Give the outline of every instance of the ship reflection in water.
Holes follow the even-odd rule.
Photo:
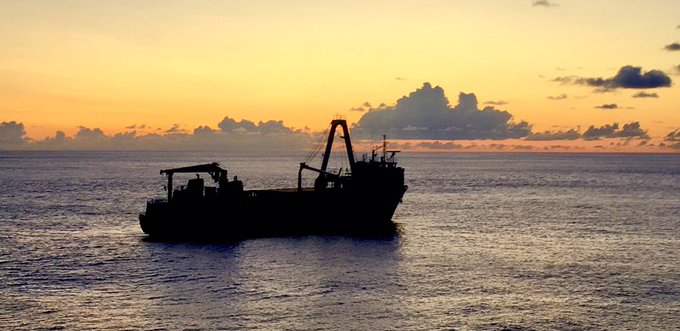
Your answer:
[[[145,213],[140,214],[140,224],[143,231],[153,239],[190,240],[235,240],[247,238],[318,234],[382,237],[397,234],[397,226],[391,219],[407,188],[404,184],[404,168],[398,167],[394,156],[399,151],[388,151],[384,141],[381,157],[374,150],[370,157],[355,160],[348,128],[345,119],[332,120],[321,168],[316,168],[300,162],[297,188],[290,188],[263,190],[244,190],[244,184],[235,176],[230,182],[227,171],[215,163],[161,170],[168,178],[167,199],[148,200]],[[337,126],[342,128],[349,166],[344,173],[340,170],[336,173],[328,171],[328,165]],[[186,186],[173,190],[173,176],[177,173],[197,173],[197,177],[189,180]],[[305,169],[318,173],[313,187],[308,188],[302,187],[302,173]],[[217,186],[208,188],[198,173],[207,173]]]

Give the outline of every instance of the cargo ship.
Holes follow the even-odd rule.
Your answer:
[[[332,120],[320,168],[303,163],[299,164],[297,187],[261,190],[244,190],[243,182],[236,177],[229,181],[228,172],[217,163],[202,164],[178,168],[160,170],[161,174],[167,176],[167,198],[147,200],[145,212],[139,215],[140,227],[151,239],[172,240],[236,240],[263,237],[316,235],[391,236],[398,233],[397,225],[391,219],[407,188],[404,182],[404,169],[397,166],[395,156],[398,151],[388,151],[386,140],[383,136],[382,153],[373,150],[370,156],[366,155],[360,160],[355,160],[349,130],[345,119]],[[332,172],[327,169],[337,127],[342,129],[349,167],[344,171]],[[179,173],[196,174],[196,178],[189,179],[187,185],[173,189],[173,176]],[[313,187],[302,187],[302,171],[311,171],[317,173]],[[214,185],[208,186],[199,174],[207,174]]]

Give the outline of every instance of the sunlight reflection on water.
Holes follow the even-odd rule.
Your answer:
[[[680,324],[680,161],[680,157],[671,155],[563,155],[415,154],[402,157],[409,188],[394,217],[403,227],[403,236],[390,240],[367,240],[333,237],[272,238],[229,244],[171,244],[145,241],[136,219],[147,198],[163,194],[158,169],[194,163],[220,161],[250,188],[294,186],[298,155],[281,155],[264,158],[202,153],[26,153],[0,154],[0,280],[0,325],[7,329],[63,328],[68,329],[122,328],[333,329],[407,329],[532,330],[671,329]]]

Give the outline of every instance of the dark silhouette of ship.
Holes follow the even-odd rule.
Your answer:
[[[399,151],[387,151],[384,138],[381,157],[373,150],[370,157],[366,155],[359,161],[355,160],[346,120],[337,119],[332,121],[320,169],[300,162],[297,188],[290,188],[263,190],[245,190],[242,182],[236,177],[229,181],[227,171],[215,163],[161,170],[167,177],[167,199],[152,199],[147,202],[145,213],[141,213],[139,218],[142,230],[153,239],[186,240],[234,240],[260,237],[314,235],[387,236],[397,234],[397,226],[391,219],[407,188],[404,184],[404,169],[396,165],[395,154]],[[337,126],[342,127],[350,171],[334,173],[327,170],[329,158]],[[198,177],[189,180],[186,186],[173,190],[173,176],[177,173],[196,173]],[[308,170],[318,173],[312,188],[302,188],[302,170]],[[197,173],[207,173],[217,186],[207,186]]]

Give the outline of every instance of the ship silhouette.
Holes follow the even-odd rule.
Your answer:
[[[341,118],[332,121],[320,169],[300,162],[296,188],[288,188],[261,190],[244,190],[243,182],[236,177],[229,181],[227,170],[214,163],[163,170],[159,172],[167,176],[167,199],[148,199],[145,212],[139,215],[141,228],[151,239],[170,240],[234,240],[263,237],[315,235],[382,236],[391,236],[397,234],[397,226],[391,219],[407,188],[404,184],[404,169],[396,165],[395,154],[399,151],[387,151],[384,137],[381,156],[374,149],[369,157],[365,154],[361,161],[355,159],[347,123]],[[341,136],[345,143],[349,167],[344,173],[328,172],[328,164],[336,130],[339,126],[343,131]],[[179,173],[196,173],[197,177],[189,180],[186,186],[173,190],[173,175]],[[302,173],[306,170],[318,173],[313,187],[302,187]],[[198,173],[207,173],[216,186],[207,186]]]

